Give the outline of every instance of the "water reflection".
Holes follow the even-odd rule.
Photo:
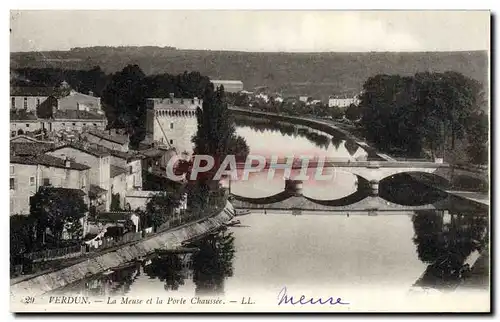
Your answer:
[[[454,288],[465,279],[470,276],[470,268],[473,263],[488,244],[488,218],[487,213],[451,213],[447,211],[418,211],[412,219],[415,235],[413,239],[416,246],[419,259],[423,262],[429,264],[422,276],[414,285],[419,286],[439,288]]]
[[[208,238],[200,242],[194,244],[201,250],[193,256],[193,280],[195,284],[195,295],[222,295],[224,292],[224,282],[226,278],[233,276],[233,260],[235,251],[234,246],[234,238],[230,232],[229,234],[222,234]]]
[[[301,155],[324,156],[347,159],[345,160],[358,158],[365,159],[368,154],[352,140],[346,140],[343,136],[339,135],[334,136],[312,128],[286,122],[246,116],[235,116],[234,120],[237,127],[238,134],[244,137],[249,145],[251,154],[264,153],[262,152],[283,155]]]
[[[156,278],[163,282],[164,282],[164,289],[167,291],[177,291],[181,285],[185,284],[185,279],[189,277],[189,273],[186,270],[186,266],[183,261],[185,259],[183,255],[167,255],[162,257],[153,259],[152,260],[150,265],[145,266],[144,272],[151,280]]]
[[[212,235],[202,240],[193,243],[192,246],[198,249],[196,253],[179,255],[175,254],[165,255],[153,259],[151,263],[144,268],[144,273],[151,279],[157,279],[164,283],[164,288],[166,292],[178,291],[181,286],[185,285],[187,279],[191,279],[195,283],[195,296],[212,295],[220,295],[224,293],[224,283],[225,279],[233,275],[233,260],[235,251],[234,246],[234,238],[231,233],[221,233],[216,235]]]

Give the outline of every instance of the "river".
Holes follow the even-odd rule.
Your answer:
[[[99,295],[116,295],[163,294],[167,296],[184,295],[188,296],[205,295],[258,294],[264,290],[276,295],[284,286],[304,292],[326,287],[334,289],[396,289],[405,292],[418,286],[440,290],[454,290],[461,282],[461,268],[475,252],[482,250],[488,243],[488,213],[470,213],[431,211],[409,212],[374,216],[333,213],[318,213],[295,216],[289,213],[256,211],[250,214],[238,218],[242,225],[229,228],[226,232],[195,243],[200,252],[186,255],[170,255],[154,260],[146,266],[135,266],[95,277],[59,290]],[[238,124],[237,133],[246,139],[252,154],[278,155],[302,154],[322,155],[353,160],[366,158],[366,152],[354,143],[309,129],[293,130],[289,124],[254,125]],[[329,183],[304,185],[304,194],[319,199],[336,199],[349,195],[356,190],[357,179],[354,175],[346,174]],[[283,180],[279,178],[270,182],[260,173],[245,182],[233,182],[231,192],[250,197],[261,197],[275,194],[283,189]],[[405,176],[380,189],[387,195],[396,195],[391,191],[398,191],[399,202],[408,204],[426,194],[418,184],[400,186]]]

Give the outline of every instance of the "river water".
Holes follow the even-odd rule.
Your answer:
[[[336,213],[318,213],[295,216],[290,213],[269,211],[265,214],[259,210],[250,214],[239,217],[241,225],[193,244],[201,250],[195,254],[166,256],[154,260],[146,266],[134,266],[89,279],[60,290],[99,295],[135,295],[147,293],[155,294],[196,296],[208,294],[220,296],[245,292],[256,294],[263,290],[278,293],[284,286],[305,291],[320,288],[369,288],[410,290],[416,286],[451,291],[464,282],[462,266],[474,259],[474,255],[488,244],[488,213],[473,213],[433,211],[408,212],[374,216]],[[276,154],[285,155],[301,153],[356,160],[366,158],[366,151],[350,142],[327,135],[302,129],[298,134],[287,125],[265,125],[253,126],[246,123],[237,127],[237,133],[245,138],[253,154]],[[349,195],[356,190],[356,177],[347,174],[323,185],[304,185],[304,193],[317,199],[335,199]],[[268,181],[261,175],[257,175],[247,182],[232,183],[232,193],[250,197],[270,196],[283,190],[283,180]],[[423,193],[417,184],[414,192],[408,191],[404,197],[409,200]],[[483,282],[473,287],[487,287]]]

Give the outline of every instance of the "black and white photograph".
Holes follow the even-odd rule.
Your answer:
[[[491,313],[490,128],[491,11],[485,10],[363,10],[45,10],[10,9],[9,159],[10,165],[9,228],[10,312],[81,313],[243,313]]]

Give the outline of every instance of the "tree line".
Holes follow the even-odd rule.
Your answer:
[[[367,140],[371,142],[380,150],[392,153],[399,153],[411,157],[418,157],[425,155],[444,158],[451,162],[455,161],[460,162],[488,163],[488,116],[485,110],[486,103],[481,83],[456,72],[432,73],[426,72],[411,76],[389,75],[377,75],[368,79],[363,86],[363,92],[360,98],[361,119],[360,125]],[[462,150],[468,154],[459,155]],[[465,149],[456,149],[459,145]]]

